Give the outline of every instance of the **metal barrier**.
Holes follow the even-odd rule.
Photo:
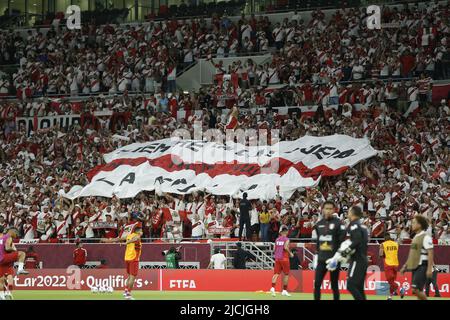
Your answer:
[[[318,9],[325,10],[342,9],[342,3],[338,1],[335,5],[317,5],[311,0],[312,5],[308,6],[304,6],[298,5],[294,7],[292,6],[288,6],[283,8],[277,7],[271,10],[267,10],[266,0],[261,3],[261,0],[251,0],[246,3],[243,8],[243,13],[250,14],[254,13],[260,15],[268,15],[292,12],[295,10],[298,12],[304,12],[313,11]],[[130,7],[121,9],[127,9],[131,12],[130,17],[134,15],[134,18],[129,19],[129,22],[123,22],[122,25],[135,25],[147,23],[151,21],[157,22],[169,19],[176,18],[180,20],[200,19],[201,18],[210,19],[210,16],[204,14],[188,16],[181,16],[155,17],[150,20],[146,18],[141,19],[137,13],[141,8],[141,11],[146,11],[148,16],[149,11],[153,11],[155,15],[159,14],[159,6],[150,7],[143,5],[138,5],[137,7],[133,5]],[[376,4],[391,6],[400,5],[406,3],[410,3],[415,1],[378,0]],[[36,25],[32,26],[17,26],[17,29],[22,29],[24,30],[40,28],[49,28],[49,25]],[[21,16],[21,20],[27,20],[26,13]],[[358,6],[365,6],[365,3],[361,2]],[[240,18],[237,16],[230,16],[230,18]],[[418,2],[421,4],[426,4],[426,2]],[[82,22],[82,26],[88,24]],[[348,7],[353,7],[349,5]]]
[[[249,241],[241,241],[237,238],[200,238],[202,239],[194,238],[185,238],[177,239],[164,237],[162,238],[141,238],[142,243],[149,243],[157,241],[168,243],[193,243],[206,242],[216,244],[225,243],[229,244],[230,243],[234,244],[237,242],[241,242],[241,243],[261,245],[273,244],[273,242]],[[99,243],[105,238],[61,238],[59,243],[73,243],[77,242],[90,243]],[[290,243],[315,243],[316,239],[314,238],[290,238]],[[371,238],[368,243],[377,244],[384,241],[384,238]],[[20,244],[33,244],[37,242],[32,241],[28,242],[24,241]],[[41,244],[47,244],[44,242],[38,242]],[[50,244],[55,244],[53,243],[47,243]]]

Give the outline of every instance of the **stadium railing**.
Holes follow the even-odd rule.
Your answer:
[[[196,242],[200,243],[221,242],[239,242],[239,238],[203,238],[199,239],[195,238],[176,238],[165,237],[161,238],[143,238],[141,239],[144,243],[159,242],[177,243],[184,242]],[[63,238],[59,239],[53,239],[49,241],[42,241],[36,242],[41,244],[50,243],[48,244],[57,243],[73,243],[77,242],[92,243],[100,243],[103,238]],[[311,243],[315,242],[315,238],[290,238],[291,243]],[[368,241],[371,243],[379,243],[380,241],[384,241],[384,238],[372,238]],[[265,242],[259,241],[248,241],[254,243],[263,243]],[[23,241],[22,244],[31,243],[37,243],[35,242],[31,242]]]
[[[70,93],[66,94],[48,94],[44,95],[40,94],[34,95],[30,98],[36,99],[37,98],[63,98],[69,101],[81,101],[86,100],[92,97],[96,97],[102,94],[106,98],[112,98],[118,96],[122,96],[126,93],[122,92],[118,92],[113,94],[109,94],[109,91],[98,91],[100,92],[85,94],[80,94],[75,96],[71,96]],[[339,82],[338,84],[346,85],[359,83],[361,84],[372,83],[381,82],[387,82],[392,79],[392,82],[411,81],[418,79],[417,77],[411,77],[409,78],[399,78],[377,79],[356,80],[346,81]],[[142,96],[147,97],[155,94],[141,91],[127,91],[127,96]],[[289,86],[289,84],[279,84],[277,85],[270,85],[265,88],[267,89],[281,89]],[[433,84],[445,84],[450,83],[450,79],[443,80],[433,80]],[[1,100],[18,100],[17,96],[11,95],[1,97]],[[295,86],[301,86],[306,83],[299,83]],[[192,65],[186,69],[186,70],[193,66]]]

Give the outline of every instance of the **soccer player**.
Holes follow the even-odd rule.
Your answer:
[[[384,270],[386,279],[390,286],[388,300],[392,300],[392,296],[397,293],[398,286],[396,282],[397,275],[399,263],[398,254],[398,250],[399,248],[398,243],[392,240],[389,233],[386,233],[384,239],[386,240],[380,246],[379,253],[380,257],[384,257]],[[401,296],[403,299],[403,290],[401,290]]]
[[[327,270],[334,271],[340,263],[345,262],[349,260],[350,264],[348,272],[347,283],[347,288],[353,296],[355,300],[367,300],[364,291],[364,283],[368,265],[367,253],[368,241],[368,231],[366,226],[361,223],[361,219],[363,215],[362,209],[357,206],[352,206],[349,211],[348,216],[350,223],[347,229],[350,238],[342,243],[339,249],[331,259],[327,260]]]
[[[24,251],[17,251],[13,243],[13,239],[17,238],[19,234],[17,229],[11,227],[5,234],[3,227],[0,226],[0,300],[8,299],[12,299],[13,281],[14,267],[13,269],[14,262],[18,262],[18,268],[17,275],[24,274],[28,274],[28,271],[24,270],[24,263],[26,255]]]
[[[323,205],[323,212],[324,216],[314,227],[317,236],[316,239],[316,247],[317,253],[314,258],[315,271],[314,294],[314,300],[320,300],[321,296],[321,284],[327,272],[326,261],[331,258],[336,253],[346,236],[345,227],[338,218],[333,215],[335,207],[334,201],[326,201]],[[340,296],[338,287],[339,273],[340,266],[338,265],[334,271],[330,271],[331,288],[332,288],[334,300],[339,300]]]
[[[141,250],[142,246],[141,239],[143,233],[142,231],[142,227],[140,223],[135,223],[133,227],[130,232],[126,237],[127,238],[120,237],[112,239],[102,239],[102,242],[110,243],[113,242],[119,242],[120,244],[125,241],[126,248],[124,258],[126,267],[126,271],[128,276],[125,289],[123,295],[125,299],[130,300],[134,300],[131,294],[134,284],[136,278],[138,273],[139,267],[139,262],[141,254]]]
[[[428,221],[423,215],[416,215],[412,221],[412,230],[415,234],[411,244],[407,261],[400,270],[402,274],[406,271],[412,271],[412,292],[416,295],[419,300],[427,300],[427,297],[423,290],[426,283],[427,279],[432,278],[433,270],[433,245],[432,238],[425,232],[428,228]]]
[[[289,248],[289,238],[287,238],[288,230],[287,226],[282,226],[280,230],[280,236],[276,239],[275,244],[275,261],[274,274],[272,280],[272,286],[270,290],[272,296],[276,296],[275,290],[275,286],[279,275],[283,272],[283,285],[282,296],[291,296],[287,291],[288,282],[290,269],[290,263],[289,258],[293,256],[293,254]]]
[[[137,224],[134,229],[131,233],[127,235],[125,245],[126,243],[125,260],[127,273],[128,275],[127,284],[123,294],[126,299],[130,300],[134,300],[131,294],[134,285],[135,279],[137,276],[139,268],[139,261],[141,254],[141,250],[142,246],[141,239],[143,233],[141,225]]]

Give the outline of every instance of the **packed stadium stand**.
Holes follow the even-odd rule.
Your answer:
[[[347,211],[350,206],[361,206],[364,211],[364,222],[374,240],[380,239],[387,233],[404,244],[411,240],[411,218],[420,213],[431,221],[429,232],[437,244],[449,244],[450,114],[450,44],[448,20],[449,2],[385,4],[382,10],[382,29],[368,30],[367,14],[359,1],[276,1],[257,12],[242,13],[249,9],[245,0],[189,5],[183,3],[159,8],[137,22],[126,20],[133,8],[104,8],[82,13],[82,30],[67,30],[61,13],[51,12],[31,23],[16,18],[6,11],[0,22],[0,44],[0,225],[18,227],[23,239],[55,242],[79,239],[96,242],[98,238],[115,238],[130,222],[141,221],[148,242],[161,238],[173,240],[238,238],[239,225],[239,201],[230,197],[197,192],[189,195],[142,193],[129,199],[90,197],[69,200],[63,196],[75,185],[87,185],[89,170],[105,162],[103,155],[128,144],[169,138],[174,130],[181,128],[193,131],[198,120],[204,129],[225,127],[229,121],[228,110],[233,107],[240,112],[237,119],[239,129],[278,129],[282,141],[292,141],[304,136],[324,136],[339,134],[368,139],[379,154],[336,176],[323,178],[318,187],[297,190],[290,199],[251,200],[254,206],[251,215],[252,241],[273,242],[281,225],[287,225],[292,241],[312,241],[314,225],[321,216],[321,204],[329,198],[337,203],[336,215],[348,225]],[[196,69],[201,66],[211,71],[199,82]],[[220,234],[209,232],[219,226],[227,231]]]

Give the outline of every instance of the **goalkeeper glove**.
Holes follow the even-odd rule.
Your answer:
[[[342,242],[338,251],[342,257],[347,257],[353,253],[355,251],[351,247],[352,242],[349,239]]]
[[[334,256],[331,258],[327,260],[326,259],[327,266],[326,266],[329,271],[333,271],[337,269],[339,263],[346,263],[348,260],[347,256],[343,256],[340,252],[336,252]]]
[[[352,249],[349,247],[347,248],[342,251],[341,250],[341,255],[343,256],[347,256],[351,254],[352,253]]]
[[[332,271],[336,270],[336,269],[338,265],[338,260],[334,257],[332,258],[331,258],[327,260],[326,261],[327,265],[326,266],[327,270]]]
[[[339,263],[346,260],[339,252],[336,252],[334,256],[331,258],[327,260],[326,259],[327,266],[326,266],[329,271],[333,271],[337,268]]]

